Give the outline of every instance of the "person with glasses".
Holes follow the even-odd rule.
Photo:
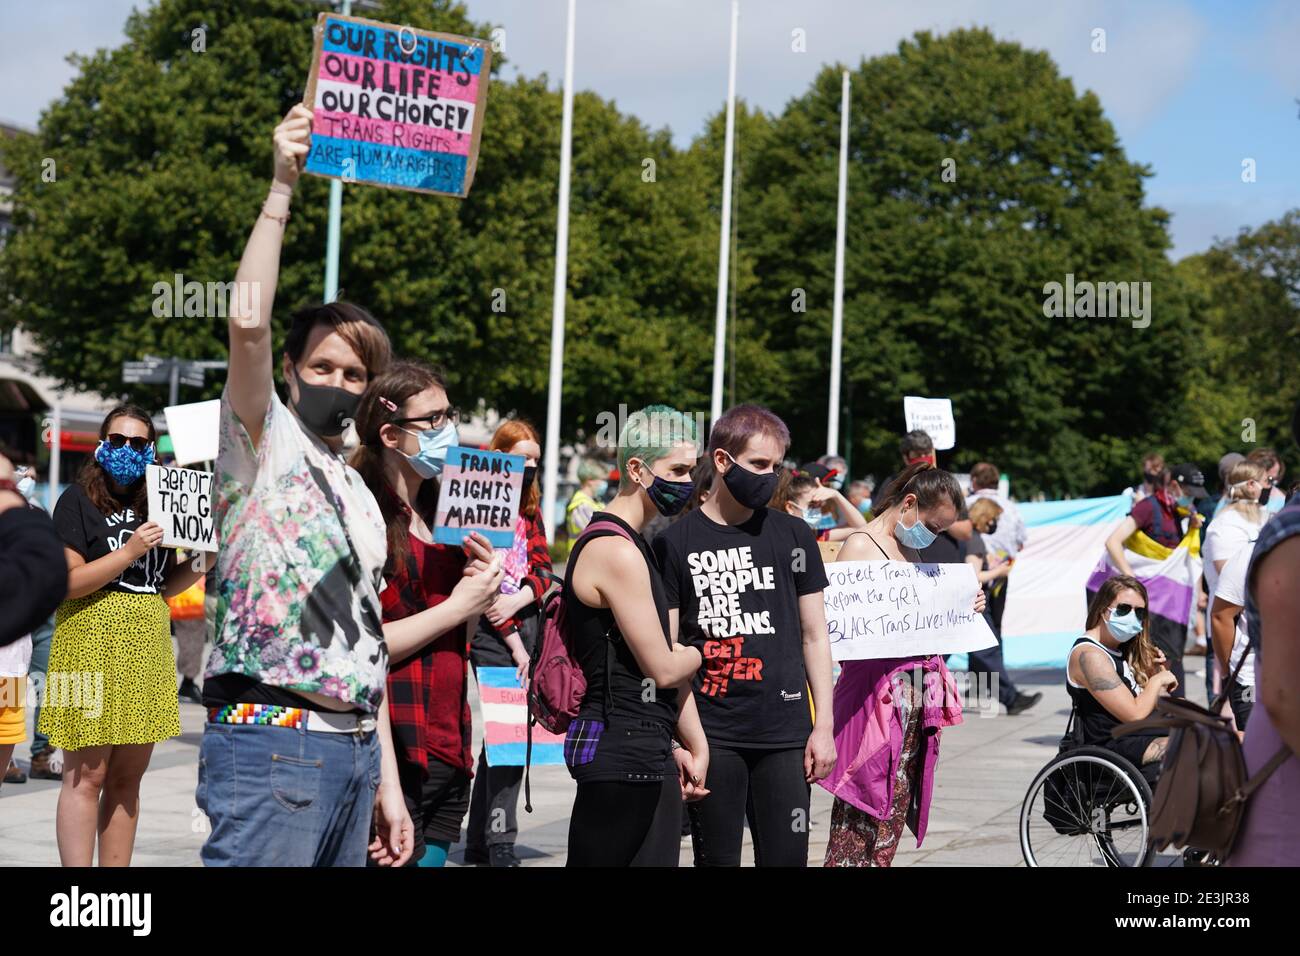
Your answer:
[[[757,866],[807,866],[810,784],[828,775],[837,755],[832,734],[832,664],[823,597],[827,579],[815,534],[803,518],[767,506],[779,484],[791,438],[786,424],[767,408],[745,403],[728,410],[712,425],[706,462],[713,476],[710,494],[703,504],[659,534],[653,545],[663,575],[673,639],[700,648],[705,664],[693,680],[693,700],[708,741],[707,798],[690,804],[696,866],[739,866],[747,817]]]
[[[1152,713],[1158,699],[1176,689],[1178,680],[1166,666],[1165,654],[1154,645],[1148,632],[1148,604],[1146,587],[1136,577],[1118,574],[1105,580],[1089,604],[1084,635],[1075,641],[1067,658],[1067,691],[1073,703],[1076,724],[1082,735],[1083,744],[1106,748],[1128,759],[1136,767],[1161,761],[1168,741],[1165,733],[1132,734],[1116,738],[1110,732],[1120,724],[1143,719]]]
[[[522,497],[511,547],[501,550],[503,573],[501,593],[480,619],[470,648],[473,667],[515,667],[520,684],[524,683],[541,628],[541,601],[551,581],[552,566],[541,507],[536,467],[541,456],[540,435],[528,421],[513,419],[500,423],[491,440],[488,449],[524,458]],[[480,753],[474,780],[464,862],[508,868],[521,865],[514,849],[517,833],[517,803],[524,770],[523,766],[488,766],[485,745]]]
[[[473,534],[464,546],[435,543],[433,534],[441,474],[448,449],[458,444],[458,411],[449,405],[446,382],[440,372],[420,362],[395,361],[371,383],[358,409],[357,428],[362,445],[351,461],[377,498],[388,532],[388,559],[381,598],[390,663],[387,690],[401,787],[415,829],[411,864],[422,867],[443,867],[451,844],[458,842],[470,800],[472,719],[467,695],[469,644],[478,616],[496,599],[501,581],[500,561],[483,535]]]
[[[58,607],[47,669],[47,692],[38,725],[53,747],[64,749],[64,769],[56,814],[56,837],[63,866],[92,866],[97,854],[100,866],[124,866],[130,864],[140,812],[138,791],[156,742],[181,734],[167,599],[188,589],[206,569],[202,561],[178,563],[175,550],[160,547],[164,528],[148,518],[147,467],[155,461],[156,430],[149,414],[136,406],[120,405],[111,410],[101,424],[99,445],[54,507],[53,521],[64,546],[67,563],[68,598]]]

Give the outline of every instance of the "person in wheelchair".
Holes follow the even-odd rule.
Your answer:
[[[1178,684],[1176,677],[1165,667],[1165,658],[1148,635],[1147,590],[1137,578],[1118,574],[1105,581],[1092,600],[1087,613],[1085,634],[1072,645],[1067,664],[1067,689],[1073,704],[1075,734],[1080,744],[1103,747],[1127,759],[1151,781],[1157,774],[1167,743],[1166,733],[1136,734],[1114,738],[1111,731],[1120,724],[1150,716],[1159,697],[1170,693]]]

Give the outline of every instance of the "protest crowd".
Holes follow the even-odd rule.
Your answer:
[[[889,866],[907,830],[924,840],[943,730],[962,722],[962,699],[945,658],[965,652],[969,672],[989,676],[1007,716],[1031,710],[1042,697],[1017,688],[1003,661],[1001,635],[1013,567],[1029,536],[1015,501],[999,490],[1000,469],[982,461],[964,482],[940,466],[932,437],[919,429],[901,437],[899,471],[882,481],[852,480],[842,457],[793,464],[790,432],[776,411],[746,403],[728,409],[705,434],[668,396],[627,418],[613,465],[586,459],[563,517],[571,546],[562,573],[552,564],[538,478],[542,436],[527,420],[505,419],[472,461],[461,453],[456,402],[443,372],[420,357],[395,355],[386,331],[362,304],[335,301],[294,313],[280,355],[272,354],[274,292],[295,189],[309,146],[314,114],[299,104],[274,131],[274,175],[235,277],[262,290],[249,311],[229,316],[229,357],[212,491],[217,551],[168,549],[145,490],[159,438],[148,410],[121,404],[103,418],[97,450],[48,516],[32,501],[31,480],[0,457],[0,681],[0,761],[10,785],[26,777],[10,757],[25,737],[24,684],[28,672],[102,674],[101,707],[46,697],[36,720],[29,775],[60,780],[55,837],[64,866],[129,865],[141,812],[140,785],[156,743],[179,734],[181,701],[206,709],[194,800],[211,825],[200,855],[205,866],[442,866],[463,837],[466,863],[513,867],[525,768],[474,754],[469,671],[502,672],[526,693],[537,736],[558,739],[576,787],[568,823],[568,866],[676,866],[683,832],[690,833],[696,866],[738,866],[746,826],[758,866]],[[1290,691],[1300,679],[1300,502],[1288,496],[1283,462],[1268,448],[1223,456],[1212,495],[1200,466],[1147,457],[1128,515],[1109,537],[1064,673],[1080,734],[1141,767],[1162,764],[1169,731],[1111,734],[1186,692],[1185,654],[1206,656],[1206,693],[1240,737],[1249,774],[1274,764],[1250,794],[1229,863],[1300,864],[1300,712]],[[876,564],[909,581],[937,566],[964,583],[962,615],[992,637],[977,645],[890,657],[840,657],[825,592]],[[1193,612],[1180,621],[1162,614],[1164,596],[1143,568],[1191,541],[1203,564]],[[814,784],[834,795],[826,859],[809,861],[808,814]],[[173,601],[199,584],[204,612],[175,620],[180,662],[172,645]],[[940,609],[919,588],[915,615]],[[462,483],[462,513],[443,506]],[[447,534],[459,513],[480,515]]]

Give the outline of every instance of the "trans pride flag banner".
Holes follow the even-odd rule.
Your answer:
[[[487,762],[489,766],[524,766],[527,742],[527,713],[526,692],[517,681],[514,667],[477,667],[475,671],[478,684]],[[550,734],[539,725],[533,728],[532,765],[563,765],[563,735]]]
[[[1132,495],[1122,494],[1108,497],[1047,502],[1021,503],[1017,505],[1028,532],[1028,543],[1020,553],[1007,582],[1009,589],[1002,630],[1004,661],[1009,668],[1063,667],[1071,644],[1083,633],[1089,595],[1114,572],[1105,551],[1105,541],[1131,511]],[[1153,615],[1185,629],[1190,618],[1195,583],[1201,572],[1197,533],[1190,533],[1176,549],[1164,548],[1138,531],[1125,542],[1128,561],[1148,590]]]

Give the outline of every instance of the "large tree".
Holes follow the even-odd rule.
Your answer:
[[[0,259],[0,302],[39,339],[44,371],[74,387],[126,394],[149,405],[160,404],[158,387],[121,385],[120,363],[149,353],[207,359],[225,355],[225,320],[218,316],[160,318],[153,313],[154,285],[179,273],[187,280],[222,282],[231,279],[268,182],[271,129],[303,92],[309,65],[315,8],[298,0],[162,0],[127,20],[125,44],[82,60],[79,74],[43,115],[37,135],[6,149],[6,164],[16,173],[15,232]],[[399,351],[446,365],[456,401],[544,418],[547,379],[559,152],[560,97],[543,78],[494,83],[488,97],[479,166],[468,200],[357,186],[345,186],[340,281],[343,297],[369,307],[387,326]],[[706,346],[712,276],[709,203],[665,131],[651,131],[593,94],[576,98],[564,423],[570,436],[622,401],[672,400],[697,408],[704,399],[697,367],[674,358],[684,336],[694,352]],[[328,186],[324,179],[304,176],[294,200],[277,295],[277,332],[282,336],[289,309],[321,298]],[[374,18],[487,39],[490,27],[469,20],[461,3],[389,0]],[[41,178],[46,156],[55,161],[55,182]],[[213,397],[222,385],[215,375],[203,395]]]
[[[960,30],[939,38],[920,32],[891,55],[862,62],[852,74],[844,342],[845,397],[857,470],[895,471],[904,394],[952,397],[958,425],[957,467],[990,457],[1013,474],[1020,492],[1079,493],[1112,488],[1131,478],[1138,449],[1167,436],[1175,419],[1191,333],[1183,291],[1167,260],[1167,214],[1143,204],[1147,168],[1128,160],[1094,93],[1079,94],[1046,54],[998,40],[985,30]],[[741,304],[764,328],[795,380],[776,393],[761,370],[741,369],[742,392],[783,402],[802,456],[823,452],[830,342],[841,70],[829,67],[777,119],[747,181],[749,215],[740,222],[740,242],[754,257],[755,284]],[[1151,325],[1141,330],[1124,318],[1050,318],[1044,315],[1044,285],[1072,273],[1078,280],[1152,282]],[[793,311],[798,289],[806,295],[807,313]]]

